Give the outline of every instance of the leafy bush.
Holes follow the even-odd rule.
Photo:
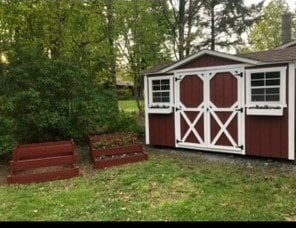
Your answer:
[[[143,126],[139,123],[138,116],[135,112],[122,112],[124,111],[120,112],[117,120],[112,130],[115,132],[138,133],[137,134],[142,137],[144,136],[144,126]]]
[[[122,88],[118,88],[116,92],[117,92],[118,101],[119,100],[130,100],[134,98],[133,95],[133,91],[130,89]]]
[[[5,116],[0,116],[0,156],[10,154],[17,142],[15,137],[13,133],[14,125],[14,123],[13,119],[10,118]]]
[[[82,140],[83,139],[87,139],[88,134],[97,134],[106,132],[110,131],[113,127],[114,123],[118,117],[118,112],[117,101],[115,95],[110,91],[101,89],[96,91],[96,93],[87,100],[81,100],[76,104],[75,109],[74,117],[71,124],[72,128],[72,134],[74,138]]]
[[[14,135],[15,125],[15,123],[13,119],[9,117],[9,114],[13,109],[14,108],[12,103],[9,99],[2,96],[3,97],[0,96],[0,147],[0,156],[10,154],[16,144],[16,139]]]
[[[108,91],[100,86],[90,78],[86,70],[63,57],[56,59],[50,59],[42,53],[30,49],[31,52],[24,50],[24,53],[18,53],[19,57],[12,60],[10,64],[6,67],[4,75],[0,79],[1,86],[0,91],[0,97],[9,99],[0,109],[0,151],[0,155],[10,153],[12,148],[16,142],[25,143],[58,140],[73,138],[76,140],[81,140],[86,139],[89,134],[110,131],[117,119],[118,113],[118,108],[116,96],[112,91]]]

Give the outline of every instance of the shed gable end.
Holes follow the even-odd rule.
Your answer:
[[[233,60],[220,57],[207,54],[206,54],[197,58],[178,67],[177,69],[197,68],[202,67],[220,66],[223,65],[240,64],[241,62]]]

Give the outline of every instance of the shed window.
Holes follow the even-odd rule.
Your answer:
[[[157,76],[149,77],[148,80],[148,89],[149,93],[148,102],[148,108],[149,108],[151,112],[153,112],[152,108],[153,109],[157,112],[168,112],[167,108],[172,108],[173,104],[173,75],[169,75],[171,76]],[[162,110],[160,109],[166,109],[166,111]]]
[[[279,70],[274,72],[273,72],[251,73],[251,101],[254,102],[280,102],[280,74]]]
[[[247,94],[247,103],[246,105],[249,110],[249,113],[261,113],[262,115],[266,114],[267,115],[271,113],[282,113],[282,108],[287,107],[286,102],[286,67],[271,67],[273,68],[268,68],[254,69],[246,70],[246,78],[247,86],[246,90]],[[277,111],[281,109],[281,112]]]
[[[170,101],[170,80],[168,79],[161,79],[157,80],[152,80],[152,97],[153,103],[169,103]]]

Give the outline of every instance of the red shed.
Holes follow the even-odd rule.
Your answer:
[[[287,159],[295,160],[295,73],[296,55],[296,40],[273,50],[242,55],[232,55],[214,51],[204,50],[182,60],[146,73],[144,77],[145,87],[146,136],[146,144],[198,150]]]

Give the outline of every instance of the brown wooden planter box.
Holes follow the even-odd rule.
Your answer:
[[[110,148],[102,149],[96,149],[95,147],[95,143],[102,138],[98,137],[100,136],[90,137],[90,152],[94,162],[94,168],[99,169],[104,169],[109,167],[121,165],[131,163],[147,160],[148,160],[148,156],[143,150],[143,145],[140,143]],[[109,136],[107,137],[111,137],[113,136]]]
[[[79,168],[77,165],[77,156],[75,150],[75,145],[73,141],[60,141],[58,142],[53,142],[33,144],[28,144],[18,145],[15,149],[13,153],[13,159],[10,163],[11,174],[7,178],[8,184],[16,184],[14,183],[25,184],[35,182],[43,182],[47,181],[64,179],[73,177],[79,175]]]

